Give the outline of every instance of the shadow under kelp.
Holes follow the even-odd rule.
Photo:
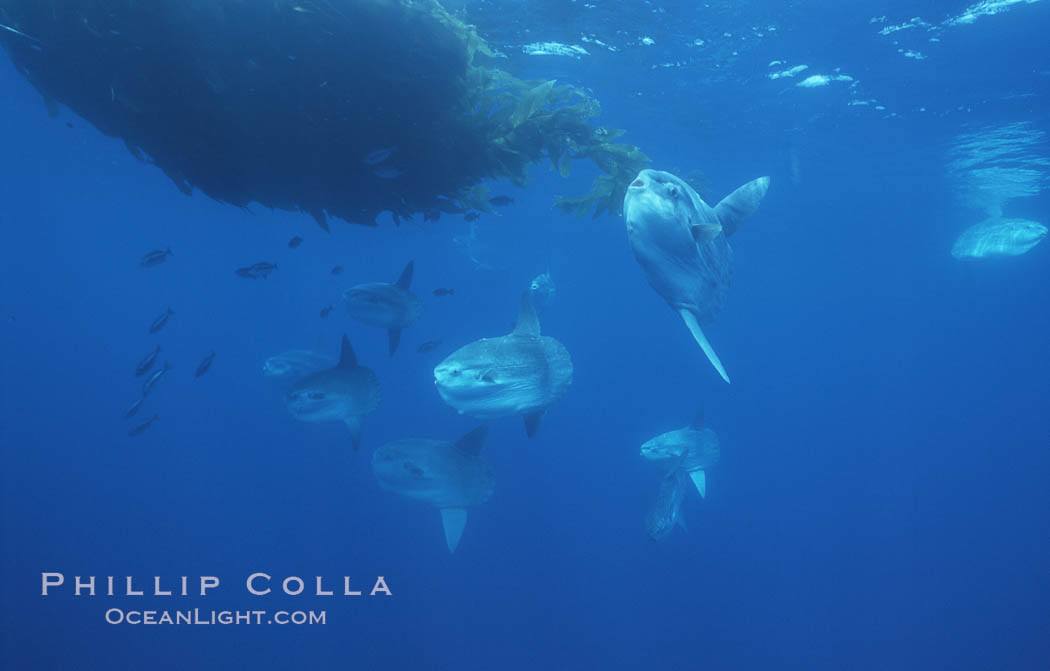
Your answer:
[[[599,111],[598,103],[576,88],[548,82],[526,82],[478,62],[491,53],[474,30],[449,14],[435,0],[345,0],[246,2],[235,0],[157,0],[140,4],[114,0],[0,0],[0,39],[17,68],[41,91],[51,112],[60,101],[108,135],[121,138],[134,156],[157,166],[186,194],[197,188],[216,200],[244,207],[254,201],[268,207],[309,213],[326,229],[329,216],[372,226],[379,212],[390,211],[397,217],[488,208],[484,179],[507,179],[523,185],[528,165],[547,160],[565,176],[573,160],[590,159],[604,172],[585,197],[559,199],[564,212],[617,211],[627,184],[649,160],[635,147],[613,142],[622,132],[588,124]]]

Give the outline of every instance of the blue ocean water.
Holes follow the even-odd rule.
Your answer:
[[[1047,669],[1050,665],[1050,277],[1045,243],[1020,256],[964,262],[949,253],[957,236],[997,207],[1004,215],[1047,223],[1050,2],[936,3],[639,3],[481,2],[458,8],[506,58],[501,66],[523,78],[556,79],[587,88],[602,102],[601,123],[624,129],[660,170],[703,173],[709,204],[754,177],[771,176],[770,193],[732,241],[736,268],[727,308],[705,331],[733,378],[723,384],[676,316],[644,281],[617,215],[577,220],[555,211],[554,196],[585,191],[595,173],[583,164],[566,180],[539,165],[529,186],[489,185],[515,202],[471,224],[457,217],[365,227],[335,222],[329,236],[306,215],[237,208],[179,192],[165,176],[64,108],[53,120],[32,85],[4,59],[0,178],[2,351],[0,669],[535,668]],[[478,425],[445,405],[434,390],[432,368],[462,343],[509,332],[528,281],[549,269],[559,291],[540,323],[572,353],[574,383],[529,440],[519,419],[492,420],[484,455],[496,475],[495,495],[470,513],[463,539],[450,555],[436,510],[379,489],[368,462],[375,447],[407,436],[452,440]],[[382,382],[383,403],[365,418],[361,450],[355,455],[342,425],[298,423],[285,409],[282,386],[262,376],[262,361],[289,349],[312,349],[335,357],[342,333]],[[722,443],[722,461],[709,471],[706,500],[689,491],[683,509],[689,528],[653,544],[643,524],[667,466],[641,459],[638,446],[656,434],[686,425],[700,407]],[[340,304],[343,289],[364,281],[394,281],[409,259],[424,310],[391,359],[385,332],[350,320]],[[106,624],[111,608],[326,610],[327,624],[308,626],[143,626]],[[135,576],[136,588],[159,576],[219,576],[223,585],[206,597],[72,596],[76,576]],[[172,370],[129,423],[120,416],[141,388],[133,367],[159,343]],[[306,579],[305,595],[250,596],[243,580],[256,571]],[[394,596],[314,596],[313,577],[367,591],[382,574]],[[269,279],[240,279],[233,270],[263,260],[278,264]],[[173,256],[156,268],[139,268],[142,253],[171,246]],[[540,54],[537,41],[580,46],[587,55]],[[66,588],[41,596],[43,572],[63,572]],[[151,336],[149,322],[169,307],[175,312],[164,329]],[[127,437],[128,425],[158,414],[141,436]],[[195,379],[194,368],[214,349],[212,370]]]

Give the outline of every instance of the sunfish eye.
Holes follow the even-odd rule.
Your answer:
[[[673,199],[677,199],[678,195],[678,191],[676,187],[670,185],[667,190],[667,195]]]
[[[403,467],[414,476],[419,477],[424,474],[423,470],[417,467],[410,462],[403,462]]]

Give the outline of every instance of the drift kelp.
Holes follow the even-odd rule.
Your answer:
[[[134,156],[158,166],[185,194],[199,189],[214,199],[243,207],[255,202],[271,208],[307,212],[327,229],[327,216],[370,225],[381,210],[408,217],[414,213],[463,212],[467,207],[487,210],[483,179],[505,179],[524,185],[528,165],[547,159],[564,176],[574,158],[589,158],[605,172],[590,195],[569,202],[571,211],[608,210],[646,158],[634,146],[611,143],[619,132],[589,125],[600,106],[578,89],[549,82],[524,82],[505,72],[475,63],[475,55],[492,55],[478,35],[432,0],[353,0],[314,2],[238,2],[231,0],[158,0],[146,3],[111,0],[0,0],[0,40],[16,66],[42,94],[53,117],[61,102],[109,136],[120,137]]]

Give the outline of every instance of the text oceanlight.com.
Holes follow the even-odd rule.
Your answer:
[[[326,625],[326,611],[288,611],[280,610],[271,612],[263,610],[242,611],[189,609],[185,610],[126,610],[118,608],[110,608],[105,613],[105,619],[108,624],[153,625],[258,625],[262,624],[293,625]]]

